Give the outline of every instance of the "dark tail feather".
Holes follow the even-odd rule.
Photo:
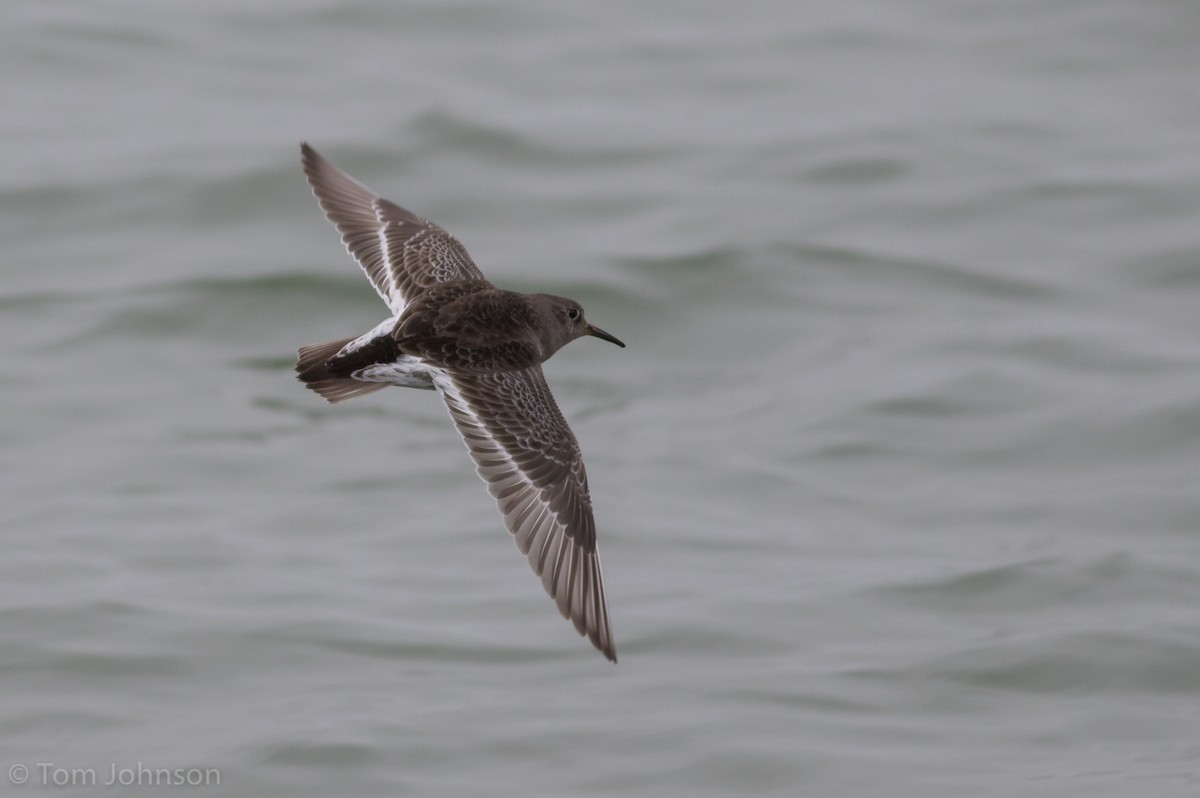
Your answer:
[[[353,337],[331,342],[303,347],[299,349],[296,369],[299,379],[329,402],[336,403],[385,388],[389,384],[382,382],[366,382],[357,380],[347,374],[344,368],[331,367],[330,362],[346,344],[354,340]]]

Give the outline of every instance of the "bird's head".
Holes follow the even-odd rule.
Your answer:
[[[593,336],[625,348],[625,344],[614,336],[587,322],[582,306],[573,300],[552,295],[536,294],[534,300],[544,320],[543,346],[547,357],[570,341],[583,336]]]

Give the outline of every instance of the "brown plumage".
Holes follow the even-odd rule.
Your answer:
[[[596,545],[595,522],[580,448],[545,382],[540,364],[570,341],[588,334],[624,346],[618,339],[586,322],[581,305],[563,297],[505,291],[487,281],[459,242],[439,227],[380,197],[338,170],[306,144],[302,145],[303,169],[323,210],[394,315],[363,336],[299,349],[298,378],[329,401],[338,402],[391,385],[436,389],[441,394],[481,477],[497,501],[508,529],[564,616],[610,660],[616,660]]]

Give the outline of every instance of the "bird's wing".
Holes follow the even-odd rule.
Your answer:
[[[525,370],[487,374],[462,374],[436,369],[433,378],[483,480],[497,501],[507,527],[563,615],[610,660],[617,661],[608,615],[587,479],[579,446],[550,392],[539,365]]]
[[[312,189],[327,217],[337,228],[350,254],[357,260],[388,307],[398,316],[421,291],[433,284],[461,279],[485,279],[460,242],[441,228],[379,196],[335,167],[305,142],[301,147],[303,169]]]

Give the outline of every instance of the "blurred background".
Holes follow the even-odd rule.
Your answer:
[[[336,0],[183,3],[10,0],[0,12],[0,240],[0,766],[0,784],[31,794],[128,769],[202,770],[205,795],[1191,796],[1200,788],[1200,50],[1200,5],[1182,0],[616,2],[597,4]],[[368,331],[387,313],[321,213],[298,168],[301,139],[377,191],[452,230],[499,286],[574,296],[627,350],[584,338],[547,364],[548,378],[586,453],[620,663],[613,668],[562,620],[508,537],[435,394],[395,389],[331,407],[292,379],[297,346]],[[138,794],[175,794],[159,775]]]

